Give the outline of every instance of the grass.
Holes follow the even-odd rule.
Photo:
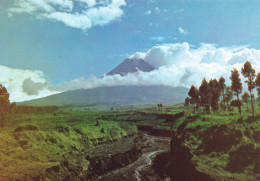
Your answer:
[[[62,109],[55,113],[51,114],[18,114],[8,115],[6,118],[5,126],[0,129],[0,180],[13,180],[17,179],[26,180],[34,180],[33,178],[41,175],[45,178],[50,178],[52,181],[52,174],[49,176],[45,174],[50,170],[53,170],[57,166],[61,165],[64,160],[66,160],[78,166],[88,168],[89,162],[84,158],[88,153],[88,149],[100,144],[110,141],[116,140],[128,135],[136,133],[137,129],[136,125],[132,123],[122,122],[108,121],[100,119],[100,112],[88,112],[80,110],[70,109]]]

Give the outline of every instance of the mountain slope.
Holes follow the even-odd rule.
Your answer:
[[[155,104],[159,103],[166,104],[172,104],[180,102],[183,102],[188,92],[187,88],[180,87],[158,86],[116,86],[112,87],[102,87],[91,89],[82,89],[69,91],[53,95],[43,98],[33,100],[24,102],[19,104],[26,105],[40,106],[55,105],[59,106],[72,105],[82,105],[99,104],[111,106],[122,106],[142,104]]]
[[[155,68],[143,60],[141,59],[130,59],[128,58],[126,59],[116,67],[114,69],[107,73],[107,75],[111,75],[120,74],[122,76],[126,75],[128,73],[133,73],[138,71],[139,70],[144,72],[148,72],[154,70]]]

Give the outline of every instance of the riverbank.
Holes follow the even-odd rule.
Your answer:
[[[239,118],[223,116],[216,117],[210,115],[206,116],[195,115],[197,116],[187,116],[177,121],[173,130],[174,132],[172,139],[170,152],[157,155],[154,163],[156,171],[162,175],[167,175],[173,180],[179,181],[202,180],[209,181],[213,180],[220,181],[232,180],[239,181],[251,181],[260,180],[260,139],[259,135],[260,117],[241,117]]]
[[[142,143],[142,139],[138,133],[137,127],[132,123],[107,121],[99,119],[98,113],[94,112],[72,111],[61,110],[55,113],[37,114],[15,114],[6,116],[6,122],[5,126],[0,128],[0,180],[6,181],[13,180],[26,180],[30,181],[41,180],[71,180],[91,178],[103,173],[126,165],[137,160],[140,154],[140,146]],[[112,156],[113,160],[118,160],[118,164],[112,164],[109,158],[105,163],[104,158]],[[96,169],[100,163],[102,167],[100,169]]]

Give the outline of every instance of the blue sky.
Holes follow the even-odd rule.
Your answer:
[[[157,45],[162,46],[168,44],[181,44],[185,48],[187,41],[190,49],[203,49],[202,43],[210,44],[214,49],[232,47],[241,47],[237,50],[232,49],[232,53],[241,52],[241,48],[260,49],[260,1],[253,0],[129,0],[59,0],[54,3],[49,0],[17,0],[15,1],[0,1],[0,64],[9,70],[29,71],[22,81],[29,78],[32,82],[55,86],[63,86],[74,80],[87,80],[92,74],[97,79],[112,69],[126,58],[138,52],[147,52]],[[2,82],[7,84],[11,92],[21,90],[12,86],[8,80],[2,78]],[[22,100],[25,95],[17,93],[17,100]],[[36,78],[32,75],[39,69]],[[180,57],[177,61],[183,61]]]

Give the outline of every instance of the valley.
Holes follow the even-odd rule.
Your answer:
[[[159,109],[154,106],[143,108],[124,107],[116,108],[112,111],[86,111],[84,107],[61,107],[57,110],[42,114],[33,113],[29,114],[12,114],[6,116],[5,126],[0,129],[0,155],[0,180],[8,181],[15,180],[83,180],[141,180],[145,181],[154,180],[178,180],[182,181],[189,180],[241,180],[256,180],[260,178],[259,167],[259,134],[260,120],[258,116],[251,118],[245,110],[241,118],[237,113],[222,112],[219,116],[210,115],[200,115],[190,112],[181,103],[174,106],[165,106]],[[256,112],[259,116],[260,110],[257,106]],[[239,156],[242,152],[244,156]]]

